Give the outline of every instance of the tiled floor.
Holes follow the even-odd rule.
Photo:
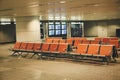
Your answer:
[[[0,80],[120,80],[120,58],[117,59],[117,63],[111,63],[107,66],[102,64],[103,63],[86,62],[77,62],[69,60],[63,60],[59,59],[55,60],[38,60],[37,57],[35,57],[31,59],[29,59],[30,55],[29,54],[27,58],[25,58],[14,56],[15,57],[10,56],[11,51],[10,53],[7,49],[13,46],[12,44],[3,44],[5,45],[0,45]]]

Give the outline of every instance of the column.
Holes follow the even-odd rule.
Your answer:
[[[16,18],[16,37],[17,39],[15,40],[22,42],[41,42],[40,35],[40,24],[39,17],[20,17]]]
[[[67,22],[67,38],[70,38],[71,36],[71,26],[70,22]]]

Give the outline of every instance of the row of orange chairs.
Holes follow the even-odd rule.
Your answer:
[[[107,45],[93,44],[88,44],[90,45],[86,44],[79,44],[77,47],[76,52],[75,50],[74,54],[81,55],[95,56],[102,56],[111,57],[111,56],[113,52],[112,53],[113,49],[113,46],[111,45]],[[72,54],[73,54],[73,53],[72,52]]]
[[[76,45],[81,43],[82,44],[104,44],[100,41],[94,40],[86,40],[80,41],[76,40],[75,42],[74,40],[74,46],[78,46]],[[116,48],[119,48],[120,46],[120,44],[118,40],[111,40],[106,44],[107,46],[107,44],[116,46]]]
[[[113,37],[109,38],[109,37],[104,38],[96,37],[95,40],[103,42],[101,43],[104,44],[109,44],[109,41],[114,40],[118,41],[119,40],[118,37],[115,37],[111,38]]]
[[[95,40],[103,41],[108,42],[110,40],[118,40],[120,38],[116,37],[105,37],[107,38],[96,37]]]
[[[78,55],[81,57],[85,57],[83,56],[88,57],[86,56],[92,57],[103,58],[108,64],[109,62],[109,61],[111,58],[112,56],[115,60],[115,57],[117,57],[117,53],[114,53],[114,52],[113,48],[115,48],[111,45],[107,45],[93,44],[79,44],[74,52],[68,52],[69,48],[69,44],[65,43],[57,44],[59,43],[30,43],[20,42],[16,42],[16,43],[12,49],[11,47],[10,51],[14,52],[13,53],[12,55],[16,54],[16,53],[22,56],[23,51],[24,52],[31,53],[35,53],[31,56],[33,57],[34,55],[38,55],[39,57],[47,54],[47,55],[51,56],[52,55],[53,57],[53,54],[56,58],[56,55],[70,55],[67,57],[75,55],[79,56]],[[114,57],[113,55],[114,54]]]
[[[105,43],[99,40],[97,40],[99,38],[95,38],[97,39],[95,40],[86,40],[86,38],[77,38],[73,39],[75,38],[70,38],[66,40],[64,39],[54,38],[51,38],[47,39],[46,43],[67,43],[73,46],[77,46],[79,44],[103,44]],[[116,48],[119,48],[119,41],[117,40],[110,40],[106,43],[109,44],[116,46]]]
[[[107,62],[108,65],[109,61],[110,63],[111,57],[116,61],[116,59],[114,58],[118,57],[117,51],[116,50],[114,46],[112,45],[107,45],[93,44],[79,44],[78,46],[77,44],[77,49],[73,52],[69,53],[74,56],[75,55],[83,57],[85,56],[86,57],[96,57],[99,58],[97,57],[102,58]]]
[[[30,43],[20,42],[16,42],[16,43],[13,48],[10,49],[8,49],[14,53],[12,55],[16,54],[16,53],[22,56],[22,53],[25,52],[30,53],[34,53],[32,57],[37,54],[38,55],[42,53],[66,53],[68,48],[68,44],[66,43],[59,44],[47,43]]]
[[[63,39],[57,39],[53,38],[55,39],[51,38],[53,39],[47,39],[46,43],[67,43],[75,46],[75,45],[80,43],[85,44],[99,44],[101,42],[94,40],[87,40],[77,39],[73,40],[75,39],[65,39],[67,40]]]

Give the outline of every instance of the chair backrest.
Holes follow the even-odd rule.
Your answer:
[[[101,45],[100,50],[100,51],[99,55],[110,56],[112,55],[113,47],[113,45]]]
[[[56,39],[54,38],[52,43],[59,43],[60,39]]]
[[[103,38],[97,37],[93,40],[99,41],[103,40],[101,39]]]
[[[58,52],[62,52],[60,53],[64,52],[62,53],[67,52],[68,48],[68,44],[66,43],[62,43],[60,44],[59,45],[57,51]]]
[[[51,44],[50,45],[49,51],[52,52],[56,52],[58,47],[58,44],[57,43],[53,44],[55,43]]]
[[[108,44],[110,39],[108,38],[103,38],[101,42],[103,44]]]
[[[88,48],[88,44],[79,44],[77,47],[76,53],[82,54],[80,53],[85,54],[86,54]]]
[[[27,46],[28,43],[22,42],[20,48],[21,49],[26,50]]]
[[[82,43],[82,40],[74,40],[74,46],[78,46],[77,45]]]
[[[13,49],[19,49],[21,45],[21,42],[16,42],[14,45]]]
[[[98,54],[100,46],[99,44],[89,44],[89,45],[88,49],[87,54],[92,54],[93,55]]]
[[[90,44],[90,40],[84,40],[83,39],[82,44]]]
[[[100,41],[95,40],[91,40],[91,43],[89,44],[100,44]]]
[[[41,51],[45,52],[43,51],[48,51],[49,49],[50,44],[48,43],[43,43],[41,49]]]
[[[26,50],[33,50],[34,43],[28,43],[27,46]]]
[[[118,37],[113,37],[111,38],[109,39],[111,40],[118,40]]]
[[[66,40],[62,39],[60,39],[59,43],[66,43]]]
[[[117,49],[119,46],[119,41],[117,40],[111,40],[110,39],[109,44],[117,46],[116,47]]]
[[[34,43],[33,50],[41,50],[41,48],[42,44],[40,43]]]
[[[53,42],[53,38],[47,38],[46,41],[46,43],[52,43]]]
[[[67,39],[66,42],[67,43],[71,45],[73,45],[73,41],[75,41],[71,38],[69,39]]]

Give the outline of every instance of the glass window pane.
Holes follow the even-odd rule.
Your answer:
[[[56,30],[56,35],[61,35],[61,30]]]
[[[49,25],[49,29],[54,29],[54,25]]]
[[[54,35],[54,30],[49,30],[49,35]]]
[[[62,34],[67,34],[67,30],[62,30]]]
[[[62,29],[67,29],[66,26],[67,25],[62,25]]]
[[[61,29],[61,26],[60,25],[56,25],[55,28],[56,29]]]

